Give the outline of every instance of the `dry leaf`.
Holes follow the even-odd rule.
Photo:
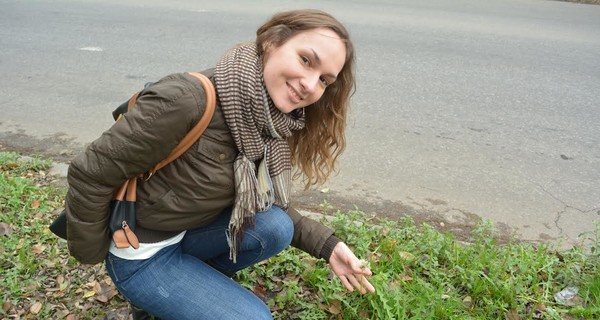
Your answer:
[[[535,310],[542,312],[546,311],[546,308],[544,304],[536,304],[535,308],[537,309]]]
[[[75,316],[76,315],[70,314],[66,316],[65,319],[66,320],[74,320],[76,319]]]
[[[42,306],[42,303],[38,302],[36,302],[30,307],[29,311],[34,314],[38,314],[41,310]]]
[[[95,299],[101,302],[106,303],[116,295],[117,295],[117,291],[115,287],[110,283],[106,283],[105,281],[99,282],[101,283],[96,282],[94,289],[96,293]]]
[[[382,255],[381,253],[373,253],[372,255],[371,253],[370,260],[375,263],[379,261]]]
[[[102,291],[102,288],[100,283],[98,282],[94,282],[94,291],[98,293]]]
[[[0,222],[0,236],[9,235],[11,235],[13,231],[11,226],[7,224]]]
[[[42,253],[45,249],[46,247],[44,245],[40,244],[36,244],[32,246],[32,253],[37,254],[38,254]]]
[[[12,305],[10,301],[8,300],[7,300],[3,301],[3,303],[2,308],[4,312],[6,312],[10,309]]]
[[[253,293],[263,301],[267,301],[268,299],[268,292],[261,286],[257,284],[253,288]]]
[[[408,252],[399,252],[399,257],[403,259],[404,260],[409,261],[413,261],[414,259],[414,255]]]
[[[327,309],[331,314],[336,315],[340,314],[342,310],[341,301],[339,300],[332,300],[331,299],[330,304]]]
[[[65,281],[61,283],[60,284],[59,289],[60,291],[64,291],[69,286],[70,282],[69,281]]]
[[[518,314],[517,310],[513,309],[512,309],[510,310],[509,310],[506,316],[506,320],[520,320],[519,314]]]
[[[32,202],[30,208],[35,210],[35,209],[39,208],[40,204],[40,200],[36,200]]]
[[[385,227],[383,228],[382,228],[381,232],[381,236],[384,237],[388,236],[388,234],[389,234],[391,230],[390,228]]]
[[[87,298],[94,296],[97,293],[93,290],[89,290],[91,291],[86,292],[83,296],[82,298],[84,299]]]
[[[403,273],[397,276],[398,280],[403,281],[411,281],[414,279],[411,276],[405,273]]]
[[[25,309],[19,309],[15,315],[13,317],[17,319],[21,318],[19,317],[21,316],[25,314],[26,314],[26,313]]]

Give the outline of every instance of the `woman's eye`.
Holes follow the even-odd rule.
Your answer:
[[[329,84],[329,82],[324,77],[320,77],[320,80],[324,86],[328,86]]]
[[[301,56],[301,57],[303,64],[308,65],[310,61],[309,60],[306,56]]]

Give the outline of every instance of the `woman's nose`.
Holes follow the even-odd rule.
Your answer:
[[[312,74],[308,75],[302,79],[301,84],[302,88],[305,93],[310,94],[314,93],[318,87],[319,80],[319,76],[317,75]]]

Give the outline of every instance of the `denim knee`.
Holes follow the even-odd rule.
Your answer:
[[[282,251],[289,246],[293,238],[294,228],[293,222],[287,213],[282,209],[274,205],[270,210],[257,214],[256,230],[265,241],[267,246],[271,251],[278,252]]]

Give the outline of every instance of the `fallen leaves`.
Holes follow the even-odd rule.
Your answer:
[[[13,163],[8,163],[3,166],[4,168],[9,169],[14,169],[19,167],[19,164],[15,162],[11,162]]]
[[[2,311],[3,309],[4,313],[7,313],[10,309],[12,305],[10,301],[8,300],[4,300],[2,306]]]
[[[43,305],[39,302],[36,302],[32,304],[29,310],[30,313],[34,314],[38,314],[41,310]]]
[[[13,230],[13,228],[8,224],[0,222],[0,236],[8,236],[12,234]]]
[[[34,210],[38,209],[41,203],[41,201],[39,200],[35,200],[31,203],[30,208]]]
[[[409,262],[414,260],[415,258],[413,254],[412,253],[401,251],[403,252],[399,252],[398,254],[401,259]]]
[[[4,314],[9,315],[10,318],[18,319],[22,316],[28,313],[35,315],[38,315],[42,310],[44,306],[43,302],[36,301],[31,301],[23,305],[15,305],[9,300],[5,297],[2,304],[2,312],[0,316]]]
[[[65,279],[63,275],[59,275],[55,280],[53,284],[53,286],[46,288],[46,292],[60,292],[56,294],[58,295],[56,296],[60,296],[64,295],[65,290],[69,287],[70,283],[69,281],[65,280]]]
[[[342,304],[340,300],[330,300],[329,302],[329,306],[325,308],[330,314],[334,315],[338,315],[342,313]]]
[[[88,287],[92,287],[92,290],[87,290],[81,298],[84,299],[92,297],[99,302],[106,303],[119,293],[116,288],[113,284],[111,279],[107,276],[101,281],[94,281],[85,285]]]
[[[95,291],[91,290],[89,291],[88,291],[81,297],[84,299],[94,296],[96,293]]]
[[[46,248],[46,246],[42,244],[38,243],[39,244],[34,244],[31,249],[31,252],[35,254],[40,254],[44,252]]]

